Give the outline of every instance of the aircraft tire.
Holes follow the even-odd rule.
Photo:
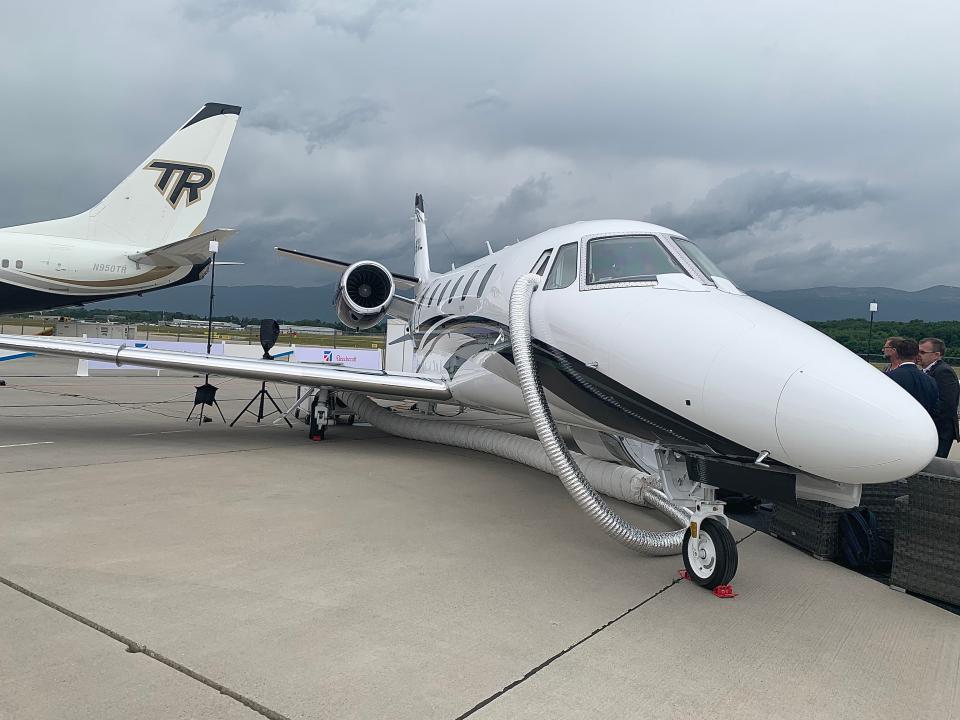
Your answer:
[[[682,552],[683,560],[689,579],[701,586],[711,590],[719,586],[730,584],[737,570],[738,564],[738,552],[735,540],[726,526],[714,518],[705,518],[700,526],[700,533],[707,538],[701,538],[701,553],[699,559],[691,558],[691,552],[696,552],[691,545],[691,535],[689,527],[683,537]]]

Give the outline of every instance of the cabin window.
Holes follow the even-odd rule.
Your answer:
[[[3,259],[1,264],[3,268],[8,268],[9,266],[9,260],[7,259]]]
[[[477,291],[477,297],[481,297],[488,282],[497,264],[493,264],[487,271],[483,277]]]
[[[21,260],[17,260],[15,264],[16,268],[18,269],[22,269],[23,267],[23,261]]]
[[[464,276],[460,276],[457,280],[452,289],[449,296],[448,295],[448,300],[452,300],[463,280]]]
[[[577,276],[578,243],[574,242],[561,246],[558,252],[544,286],[545,290],[565,288],[572,284]]]
[[[686,239],[674,236],[671,236],[680,248],[700,269],[706,277],[718,277],[724,279],[729,279],[718,266],[709,259],[697,245]]]
[[[444,295],[446,295],[446,292],[450,285],[451,281],[447,281],[447,283],[443,286],[443,290],[439,293],[439,302],[442,303]]]
[[[655,281],[658,274],[680,273],[687,274],[674,258],[668,253],[655,236],[646,235],[597,238],[590,240],[587,245],[586,283],[591,284]]]
[[[474,280],[479,272],[479,269],[473,272],[470,276],[464,288],[461,298],[462,301],[465,300]]]

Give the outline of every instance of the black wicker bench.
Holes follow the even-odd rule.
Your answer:
[[[794,502],[777,502],[773,504],[773,513],[768,531],[771,535],[809,552],[819,559],[832,559],[838,555],[838,518],[845,510],[827,503],[804,500],[798,500]]]
[[[936,458],[924,471],[908,479],[909,495],[896,499],[894,552],[890,583],[893,587],[954,604],[960,604],[960,565],[953,550],[953,541],[960,533],[960,463]]]
[[[892,483],[872,484],[863,484],[860,506],[875,513],[877,519],[879,534],[883,537],[892,542],[894,538],[896,509],[895,502],[896,498],[908,494],[908,485],[906,479]]]

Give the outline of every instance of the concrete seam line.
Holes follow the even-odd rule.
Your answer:
[[[108,465],[125,464],[170,459],[180,459],[237,453],[259,452],[259,451],[276,449],[276,445],[228,450],[154,457],[141,457],[124,460],[114,460],[106,462],[102,462],[50,467],[28,468],[16,470],[0,471],[0,476],[34,472],[39,472],[51,470],[70,469]]]
[[[270,709],[243,695],[217,682],[206,677],[171,659],[95,622],[33,592],[0,575],[0,582],[12,589],[122,644],[127,646],[127,652],[143,654],[213,689],[271,720],[290,720],[288,717]]]
[[[539,665],[533,668],[521,677],[485,699],[464,713],[458,716],[455,720],[464,720],[524,682],[557,660],[620,620],[648,603],[679,583],[681,578],[677,578],[636,605],[628,609],[613,619],[608,621],[568,647],[552,656]]]

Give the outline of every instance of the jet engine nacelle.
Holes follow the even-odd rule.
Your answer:
[[[381,264],[373,261],[360,261],[348,267],[341,276],[335,301],[337,314],[341,322],[349,328],[359,330],[366,329],[379,323],[386,315],[395,293],[395,285],[391,272]]]

